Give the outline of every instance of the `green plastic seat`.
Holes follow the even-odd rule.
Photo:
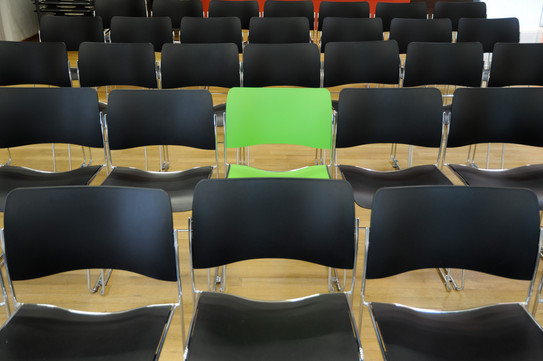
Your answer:
[[[224,128],[225,162],[227,169],[227,178],[250,178],[273,177],[302,178],[330,178],[329,169],[333,152],[333,116],[330,92],[326,89],[312,88],[232,88],[228,93]],[[323,150],[329,154],[329,163],[324,165],[325,155],[318,160],[318,164],[293,170],[279,171],[264,170],[251,167],[246,164],[229,164],[226,157],[226,150],[230,148],[247,149],[247,147],[266,144],[284,144],[304,146]]]

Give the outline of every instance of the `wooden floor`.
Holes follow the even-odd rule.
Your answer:
[[[104,297],[97,294],[90,295],[86,289],[86,273],[82,271],[37,280],[17,283],[18,297],[22,301],[60,304],[67,307],[85,310],[112,311],[125,309],[152,303],[163,303],[175,298],[176,286],[143,279],[121,271],[114,271]],[[492,280],[490,288],[482,283],[489,278],[473,272],[467,272],[465,291],[459,292],[447,292],[435,270],[427,270],[390,279],[368,282],[368,298],[384,301],[398,302],[416,306],[451,309],[474,306],[491,302],[516,300],[525,298],[526,283],[519,287],[515,281]],[[298,297],[327,290],[327,269],[292,261],[277,261],[261,260],[228,266],[227,291],[236,294],[258,299],[281,299]],[[175,318],[161,356],[162,361],[182,359],[184,341],[181,336],[181,318],[187,331],[193,310],[190,276],[187,233],[180,232],[180,245],[179,249],[184,297],[184,313]],[[250,149],[254,165],[264,168],[282,170],[309,164],[315,151],[283,146]],[[345,164],[356,164],[380,170],[392,170],[389,160],[390,145],[377,145],[339,151],[339,162]],[[51,146],[34,146],[30,148],[11,150],[15,163],[43,169],[51,169],[51,163],[46,161],[51,152]],[[171,169],[181,169],[214,161],[213,152],[178,149],[170,147]],[[515,146],[507,146],[506,168],[529,163],[540,163],[543,158],[543,152],[537,149]],[[367,312],[364,312],[361,330],[362,343],[366,360],[381,360],[381,355]],[[112,154],[116,165],[129,164],[142,167],[143,150]],[[357,318],[360,308],[360,284],[363,261],[363,243],[364,235],[362,230],[353,308]],[[415,148],[414,157],[415,164],[436,162],[437,150]],[[447,151],[447,161],[453,163],[464,162],[467,152],[466,148]],[[186,228],[189,212],[174,215],[175,228]],[[498,167],[501,154],[501,145],[494,145],[491,149],[492,159],[491,166]],[[357,207],[356,213],[364,227],[369,224],[370,212]],[[486,145],[478,147],[477,163],[483,166],[486,162]],[[402,167],[406,167],[407,147],[399,145],[398,158]],[[157,149],[150,149],[151,163],[156,170],[158,162]],[[95,163],[103,162],[103,152],[95,149],[93,156]],[[56,146],[57,156],[66,158],[65,146]],[[99,185],[106,175],[104,170],[92,184]],[[448,169],[443,170],[456,184],[460,184]],[[543,323],[543,306],[536,319]],[[222,162],[219,166],[219,176],[225,176]],[[197,277],[201,284],[205,283],[206,274]],[[220,143],[219,162],[223,160],[223,149]],[[5,313],[0,313],[0,325],[5,319]]]

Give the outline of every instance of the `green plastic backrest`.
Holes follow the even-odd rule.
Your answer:
[[[228,94],[226,105],[225,128],[225,147],[234,148],[263,144],[290,144],[325,149],[332,149],[332,106],[330,93],[327,89],[313,88],[232,88]]]

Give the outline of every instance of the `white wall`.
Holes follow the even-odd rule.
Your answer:
[[[7,40],[18,41],[23,40],[37,34],[38,30],[38,22],[36,13],[34,12],[35,6],[32,0],[0,0],[0,40]]]
[[[515,17],[519,18],[521,31],[530,30],[535,30],[542,26],[541,22],[543,19],[542,9],[543,11],[543,0],[483,0],[487,5],[487,18]]]

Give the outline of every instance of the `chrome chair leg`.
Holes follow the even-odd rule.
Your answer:
[[[106,287],[112,272],[112,269],[108,269],[106,273],[104,273],[104,269],[101,270],[98,278],[94,285],[95,286],[91,286],[91,282],[90,280],[91,276],[89,268],[87,271],[87,283],[88,289],[90,293],[96,293],[99,289],[101,295],[104,295]]]
[[[397,157],[396,159],[397,144],[392,144],[391,149],[390,155],[391,163],[393,168],[399,170],[401,169],[398,162]]]
[[[343,292],[343,291],[345,287],[346,278],[346,274],[347,273],[343,272],[343,284],[341,283],[340,278],[338,275],[337,269],[333,268],[329,268],[329,275],[328,279],[329,285],[328,283],[328,288],[330,292]]]
[[[456,282],[450,271],[452,270],[449,268],[439,268],[437,269],[441,276],[444,282],[444,284],[446,288],[449,292],[452,290],[458,291],[462,291],[464,287],[465,279],[465,270],[462,270],[461,278],[461,282],[459,286],[457,282]]]

